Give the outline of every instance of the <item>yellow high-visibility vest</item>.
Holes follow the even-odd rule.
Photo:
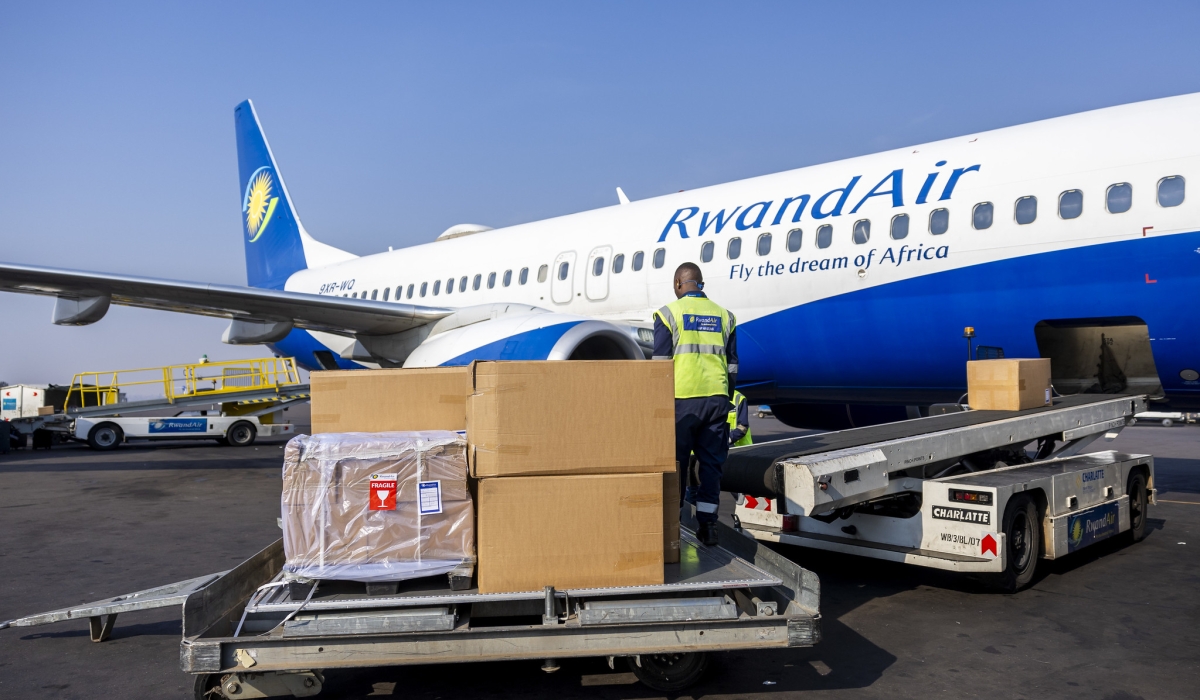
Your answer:
[[[735,320],[732,314],[705,297],[685,296],[657,310],[655,314],[672,333],[676,399],[725,395],[729,394],[728,375],[729,369],[725,355],[726,344],[734,329]]]
[[[728,423],[731,431],[735,429],[737,425],[737,417],[739,409],[746,401],[746,397],[735,389],[733,397],[733,408],[728,415]],[[747,425],[745,435],[737,441],[732,444],[732,446],[752,445],[752,439],[749,425]]]

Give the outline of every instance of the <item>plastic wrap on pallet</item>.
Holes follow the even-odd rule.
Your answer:
[[[282,514],[286,572],[300,577],[374,582],[395,581],[446,573],[465,563],[474,562],[475,542],[473,505],[467,482],[466,441],[459,433],[446,431],[342,433],[297,436],[287,443],[283,469]]]

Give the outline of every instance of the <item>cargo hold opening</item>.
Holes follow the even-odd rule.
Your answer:
[[[1152,353],[1147,324],[1139,317],[1117,317],[1043,320],[1037,323],[1034,330],[1040,356],[1051,359],[1051,375],[1054,388],[1061,394],[1110,394],[1129,393],[1144,394],[1152,398],[1163,398],[1163,391]]]

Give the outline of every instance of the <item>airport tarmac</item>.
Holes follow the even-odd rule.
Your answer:
[[[1200,674],[1200,426],[1135,426],[1102,448],[1155,454],[1160,504],[1150,510],[1148,538],[1134,546],[1111,540],[1060,561],[1043,563],[1033,587],[1014,595],[990,594],[968,579],[932,570],[790,548],[784,551],[822,578],[823,641],[813,648],[715,655],[705,678],[681,697],[766,698],[1068,698],[1120,700],[1196,697]],[[133,444],[105,454],[73,446],[0,456],[0,620],[168,583],[231,567],[278,537],[279,472],[283,443],[263,441],[248,449],[186,443]],[[177,609],[121,614],[109,642],[91,644],[85,621],[0,631],[0,698],[191,698],[193,679],[178,668],[180,627]],[[597,659],[565,661],[560,672],[546,676],[534,662],[374,669],[329,672],[322,698],[397,696],[413,698],[602,698],[607,700],[662,697]],[[757,441],[793,433],[772,419],[751,419]]]

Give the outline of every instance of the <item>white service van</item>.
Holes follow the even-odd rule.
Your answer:
[[[189,411],[173,417],[110,417],[76,418],[73,433],[75,439],[85,441],[93,448],[99,450],[111,450],[128,440],[156,440],[213,439],[224,445],[249,446],[260,436],[294,435],[294,426],[290,423],[263,423],[255,416],[206,415],[202,412]]]

